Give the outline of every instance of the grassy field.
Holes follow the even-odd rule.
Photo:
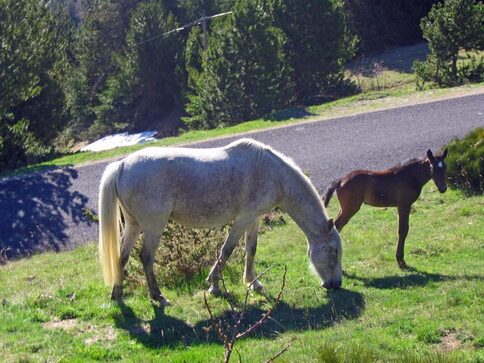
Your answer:
[[[406,261],[412,268],[407,271],[399,270],[394,259],[397,223],[396,210],[363,207],[342,233],[344,274],[343,289],[329,293],[319,287],[319,283],[308,269],[304,236],[291,220],[285,225],[261,234],[257,257],[258,270],[271,269],[261,278],[267,289],[266,295],[250,294],[246,322],[255,322],[272,302],[280,287],[284,264],[288,268],[285,291],[281,303],[268,322],[253,334],[237,342],[236,347],[242,362],[265,361],[287,344],[291,344],[287,352],[279,358],[279,362],[354,362],[389,361],[412,362],[484,362],[484,293],[483,272],[484,250],[484,196],[467,197],[455,190],[440,195],[434,186],[428,185],[414,205],[406,248]],[[0,266],[0,361],[111,361],[217,362],[222,360],[224,349],[215,336],[206,333],[211,321],[203,303],[204,280],[198,277],[179,288],[161,287],[173,305],[162,311],[150,305],[146,286],[133,277],[126,289],[125,304],[111,303],[108,298],[109,291],[102,283],[95,244],[91,244],[71,252],[45,254]],[[231,295],[239,307],[244,302],[245,290],[241,282],[242,265],[236,257],[223,273]],[[227,299],[210,297],[209,302],[216,317],[227,317]],[[333,200],[329,212],[335,216],[338,204]],[[129,263],[140,264],[136,256]],[[234,362],[239,359],[234,352]]]

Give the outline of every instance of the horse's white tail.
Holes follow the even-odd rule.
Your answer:
[[[99,193],[99,255],[105,283],[111,286],[122,284],[122,278],[120,262],[120,215],[116,183],[118,178],[121,162],[115,162],[108,165],[102,176]]]

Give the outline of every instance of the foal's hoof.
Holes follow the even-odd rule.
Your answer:
[[[222,296],[222,292],[218,286],[211,285],[208,290],[208,291],[211,295],[219,297]]]
[[[398,260],[397,262],[400,269],[405,270],[403,269],[408,269],[408,267],[404,260]]]

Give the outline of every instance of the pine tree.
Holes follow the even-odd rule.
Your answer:
[[[292,85],[289,76],[290,70],[286,61],[283,47],[285,40],[284,34],[278,28],[274,27],[262,7],[249,0],[241,0],[236,2],[233,15],[217,20],[212,25],[208,48],[203,54],[202,71],[190,96],[187,110],[190,115],[186,120],[193,127],[203,127],[210,128],[222,125],[228,125],[253,118],[283,107],[289,103]]]
[[[132,13],[130,26],[127,32],[127,49],[115,57],[118,68],[118,72],[108,79],[107,87],[101,95],[101,104],[96,110],[99,122],[111,129],[113,125],[122,124],[129,129],[139,129],[158,121],[177,108],[181,108],[182,102],[181,85],[184,81],[184,75],[182,69],[184,44],[181,37],[174,33],[164,36],[159,36],[174,29],[179,26],[173,15],[166,12],[161,3],[153,1],[140,4]]]
[[[267,5],[273,16],[275,25],[281,28],[287,38],[285,50],[292,69],[291,78],[295,85],[295,98],[297,103],[311,103],[320,102],[329,98],[334,98],[338,92],[343,92],[345,88],[343,72],[344,62],[354,55],[355,45],[355,39],[348,30],[345,20],[341,2],[330,0],[268,0]]]

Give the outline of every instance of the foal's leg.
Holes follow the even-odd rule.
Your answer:
[[[254,260],[256,252],[257,246],[257,241],[259,226],[259,218],[246,230],[245,238],[246,240],[245,245],[246,253],[246,257],[244,275],[244,282],[249,288],[249,286],[254,290],[259,291],[263,289],[263,286],[256,277],[257,277],[254,267]]]
[[[148,229],[145,228],[144,233],[144,240],[142,248],[139,255],[142,262],[150,293],[150,297],[154,300],[159,302],[162,306],[170,304],[169,300],[163,297],[160,291],[153,271],[154,255],[160,243],[163,229],[167,222],[167,218],[159,222],[157,226],[153,226]]]
[[[125,229],[122,236],[121,243],[121,270],[123,274],[128,260],[129,256],[134,244],[139,236],[141,231],[141,228],[137,222],[131,219],[126,219]],[[112,290],[111,299],[118,300],[122,298],[123,292],[123,288],[122,284],[120,285],[115,285]]]
[[[247,227],[248,223],[246,222],[242,223],[242,222],[235,221],[232,227],[229,232],[228,236],[221,249],[220,255],[215,263],[212,268],[206,280],[208,282],[211,284],[208,291],[214,295],[220,295],[221,291],[219,285],[219,281],[221,277],[221,272],[227,260],[232,253],[237,243],[240,239],[242,235]]]
[[[404,248],[405,240],[407,236],[409,228],[409,217],[411,206],[409,205],[402,205],[404,206],[398,205],[398,211],[399,217],[398,242],[396,254],[396,259],[399,266],[402,269],[406,268],[407,266],[404,260]]]

